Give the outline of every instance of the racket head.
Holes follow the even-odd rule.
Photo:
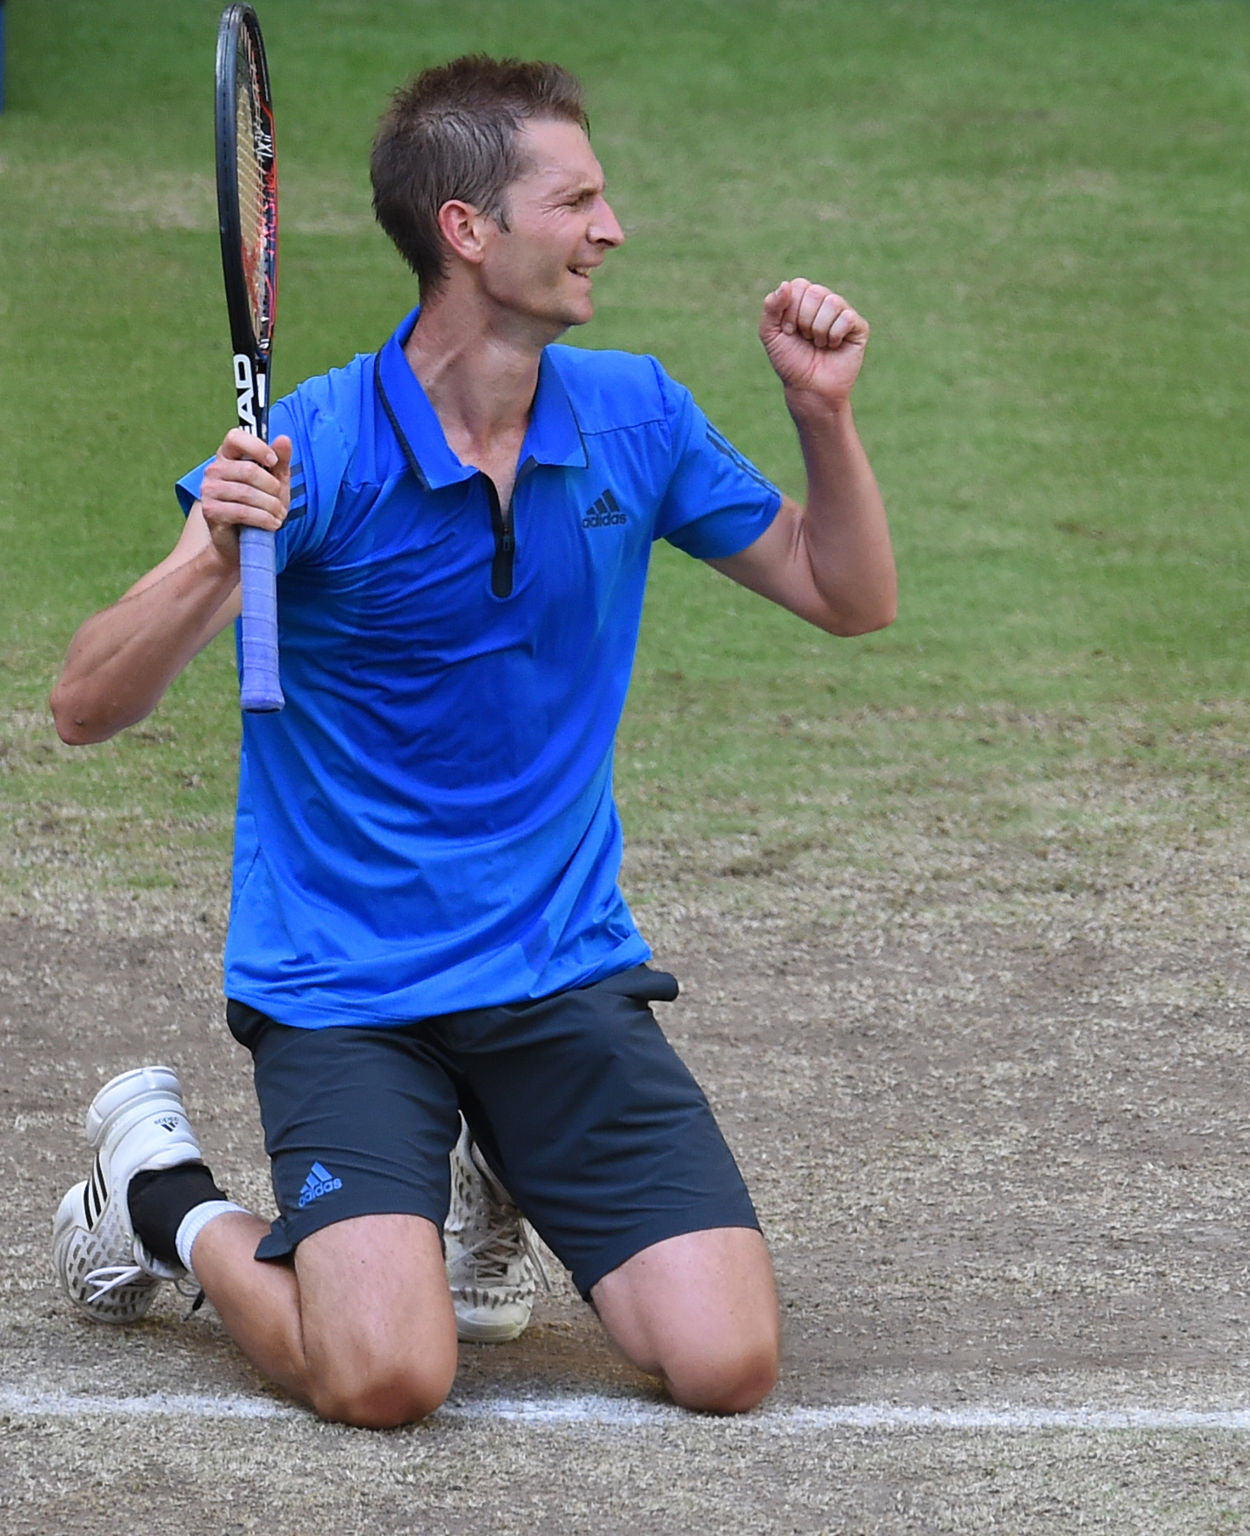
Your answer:
[[[274,325],[277,295],[277,174],[273,110],[265,50],[257,17],[250,4],[228,4],[220,17],[216,63],[216,162],[220,239],[233,352],[251,357],[258,369],[266,372]]]

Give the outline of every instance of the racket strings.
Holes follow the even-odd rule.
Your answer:
[[[238,78],[236,96],[236,175],[242,263],[254,336],[263,344],[267,341],[272,318],[271,251],[275,235],[276,193],[271,131],[260,107],[260,81],[251,48],[243,45],[237,56]]]

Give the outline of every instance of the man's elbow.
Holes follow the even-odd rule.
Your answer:
[[[81,701],[74,698],[71,691],[59,683],[53,689],[49,700],[54,726],[61,741],[70,746],[88,745],[104,741],[117,732],[116,728],[93,720],[89,712],[82,705]]]
[[[54,726],[61,741],[67,745],[73,746],[90,744],[93,739],[85,720],[77,718],[69,711],[62,707],[54,693],[50,702]]]
[[[893,593],[870,604],[858,604],[846,605],[830,613],[829,620],[822,626],[829,633],[839,637],[848,638],[865,635],[890,627],[897,619],[897,598]]]

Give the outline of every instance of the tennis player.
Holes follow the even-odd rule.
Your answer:
[[[234,1205],[215,1185],[169,1067],[145,1067],[101,1088],[88,1112],[92,1178],[70,1189],[54,1221],[54,1255],[65,1291],[93,1317],[128,1322],[162,1284],[181,1280],[203,1288],[227,1329],[258,1369],[324,1418],[389,1427],[430,1414],[445,1399],[456,1369],[457,1325],[441,1239],[453,1175],[478,1180],[489,1206],[480,1226],[460,1223],[456,1258],[468,1258],[457,1301],[490,1313],[492,1289],[525,1272],[490,1247],[517,1207],[566,1266],[614,1344],[683,1406],[725,1414],[751,1409],[771,1390],[778,1372],[779,1324],[772,1266],[744,1182],[699,1088],[662,1035],[651,1008],[677,996],[677,981],[654,966],[620,891],[621,830],[612,798],[613,747],[636,641],[653,541],[661,538],[831,635],[854,635],[889,624],[895,613],[895,571],[882,503],[849,406],[869,326],[841,296],[814,281],[785,280],[762,301],[761,339],[797,429],[808,475],[804,505],[782,496],[651,357],[571,348],[556,342],[591,319],[596,269],[623,241],[588,134],[580,84],[559,67],[472,56],[426,72],[392,100],[372,151],[374,207],[419,284],[420,303],[379,350],[307,383],[273,408],[271,445],[238,430],[179,484],[186,525],[172,552],[74,638],[52,701],[61,737],[98,742],[146,717],[191,658],[238,614],[237,532],[242,524],[273,530],[277,540],[283,713],[246,717],[226,961],[228,1024],[251,1054],[279,1215],[271,1225]],[[472,1262],[485,1251],[497,1267],[474,1292]]]

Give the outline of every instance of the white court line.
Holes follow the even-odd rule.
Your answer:
[[[1250,1432],[1250,1407],[1153,1408],[1037,1407],[1009,1404],[947,1408],[887,1403],[818,1407],[780,1407],[762,1410],[740,1419],[711,1421],[779,1435],[821,1434],[842,1429],[1018,1432],[1061,1431]],[[209,1420],[216,1419],[284,1420],[305,1417],[305,1410],[261,1397],[154,1393],[138,1397],[0,1388],[0,1413],[23,1418],[160,1417]],[[691,1418],[670,1405],[617,1397],[590,1395],[547,1398],[498,1398],[447,1402],[438,1412],[438,1419],[515,1422],[530,1425],[623,1429],[657,1427]]]

